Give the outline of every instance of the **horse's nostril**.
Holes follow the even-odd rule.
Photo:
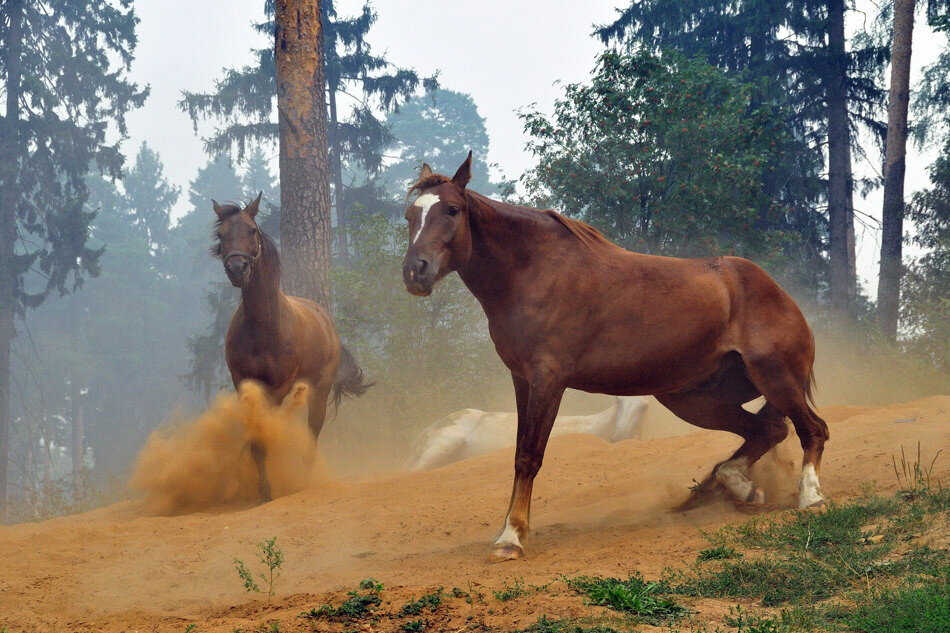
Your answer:
[[[419,276],[424,275],[428,267],[428,262],[424,259],[420,259],[420,260],[418,268],[418,272]]]

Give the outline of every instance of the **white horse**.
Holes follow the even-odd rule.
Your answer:
[[[448,415],[424,430],[413,443],[413,457],[411,469],[415,471],[434,469],[461,460],[515,445],[517,430],[517,415],[513,413],[487,412],[474,409],[464,409]],[[611,407],[599,413],[585,416],[565,416],[556,418],[551,437],[575,433],[583,433],[595,435],[609,442],[616,442],[641,436],[643,419],[647,404],[646,399],[639,397],[617,397]]]

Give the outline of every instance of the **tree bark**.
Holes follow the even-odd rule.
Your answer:
[[[902,274],[902,249],[904,205],[904,185],[909,93],[909,81],[915,4],[915,0],[896,0],[894,6],[894,26],[891,61],[891,78],[888,103],[888,129],[886,141],[881,252],[878,292],[878,318],[881,329],[892,341],[896,340],[899,311],[900,285]]]
[[[275,44],[279,129],[279,174],[281,189],[281,215],[280,230],[285,289],[291,294],[311,298],[330,310],[330,201],[328,176],[327,128],[321,13],[318,0],[277,0],[275,4]]]
[[[71,378],[71,420],[72,424],[71,443],[73,500],[76,505],[82,500],[85,490],[85,449],[83,411],[81,399],[81,390],[79,380],[75,373]]]
[[[828,158],[829,162],[828,181],[830,278],[830,297],[832,310],[840,315],[846,315],[852,308],[856,286],[854,239],[851,150],[847,97],[847,60],[845,52],[844,0],[828,0],[830,22],[828,50],[831,61],[825,83],[828,118]]]
[[[6,71],[6,104],[5,115],[0,124],[0,521],[7,517],[8,486],[8,471],[10,455],[10,365],[12,341],[16,334],[14,324],[18,299],[15,266],[13,261],[16,236],[16,208],[18,200],[17,177],[20,159],[19,144],[19,104],[21,93],[21,68],[20,59],[22,47],[23,11],[22,0],[13,0],[7,3],[8,21],[8,41],[3,42]]]

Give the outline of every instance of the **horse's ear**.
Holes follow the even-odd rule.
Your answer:
[[[220,218],[222,214],[222,207],[213,198],[212,200],[213,208],[216,215]]]
[[[452,181],[461,189],[465,189],[466,185],[470,181],[472,176],[471,174],[472,152],[470,151],[466,159],[454,175]]]
[[[245,211],[249,214],[251,218],[255,217],[259,210],[259,205],[262,198],[263,193],[264,192],[260,191],[256,199],[249,204],[245,207]]]
[[[427,163],[423,163],[422,167],[420,171],[419,178],[420,181],[425,179],[433,175],[433,171]]]

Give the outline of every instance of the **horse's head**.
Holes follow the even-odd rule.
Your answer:
[[[428,164],[423,164],[419,179],[409,190],[409,194],[419,194],[409,205],[405,214],[409,227],[409,244],[403,265],[403,278],[408,292],[418,296],[430,295],[433,287],[442,277],[464,265],[471,253],[471,233],[468,219],[470,211],[465,189],[471,177],[472,155],[470,151],[468,157],[451,179],[441,175],[434,174]]]
[[[261,235],[255,220],[262,194],[242,209],[234,204],[219,205],[216,201],[212,200],[214,210],[217,216],[217,222],[215,234],[218,240],[212,249],[213,254],[221,259],[230,282],[237,287],[243,287],[249,280],[253,266],[260,257],[262,250]]]

